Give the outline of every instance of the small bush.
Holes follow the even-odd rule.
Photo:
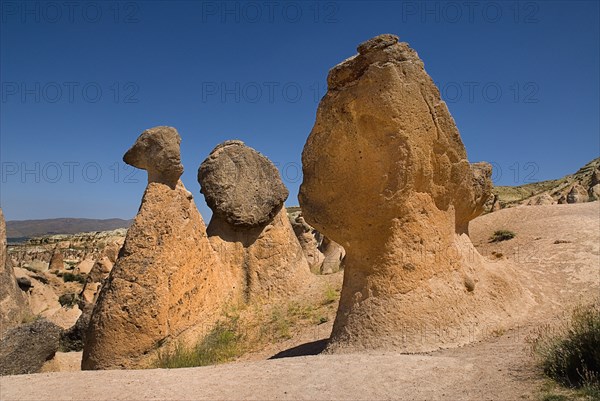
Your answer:
[[[600,298],[593,303],[589,305],[576,307],[569,320],[557,325],[547,325],[541,328],[528,339],[531,345],[533,353],[538,359],[545,374],[559,383],[568,387],[583,388],[587,394],[600,394]]]
[[[79,300],[79,296],[77,294],[71,293],[67,293],[62,295],[61,295],[58,300],[62,307],[72,308],[73,306],[77,305]]]
[[[490,238],[490,242],[499,242],[509,240],[515,237],[517,235],[513,232],[508,230],[496,230]]]
[[[208,335],[194,347],[188,348],[180,344],[175,345],[174,349],[170,351],[159,351],[156,367],[161,368],[178,368],[204,366],[227,362],[232,360],[241,354],[241,346],[238,344],[241,336],[238,332],[237,320],[230,320],[232,321],[218,323]]]
[[[68,272],[62,274],[63,281],[66,282],[78,282],[82,284],[85,284],[86,280],[83,276],[79,274],[75,274]]]

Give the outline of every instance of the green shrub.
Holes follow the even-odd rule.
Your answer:
[[[68,272],[66,272],[62,274],[63,281],[66,282],[78,282],[84,285],[86,281],[85,277],[79,274],[75,274]]]
[[[593,303],[585,306],[579,306],[574,309],[569,320],[556,325],[547,325],[541,328],[528,339],[532,348],[533,353],[537,358],[545,374],[559,383],[568,387],[583,388],[587,394],[600,394],[600,298]]]
[[[177,343],[171,351],[159,351],[156,367],[161,368],[178,368],[204,366],[227,362],[232,360],[241,354],[241,348],[239,341],[241,336],[238,332],[237,319],[226,322],[220,322],[196,346],[189,348]]]
[[[499,242],[509,240],[515,237],[517,235],[513,232],[508,230],[496,230],[490,238],[489,241],[492,242]]]

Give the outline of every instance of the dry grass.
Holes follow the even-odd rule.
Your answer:
[[[596,299],[592,304],[576,306],[569,318],[554,324],[548,324],[541,327],[528,338],[532,353],[536,358],[541,368],[547,376],[566,387],[579,389],[587,396],[600,398],[600,299]]]
[[[331,320],[335,314],[337,301],[339,300],[339,290],[327,285],[320,298],[310,301],[302,301],[296,300],[276,305],[255,305],[229,306],[223,314],[223,317],[208,334],[193,347],[187,347],[181,344],[176,344],[170,348],[160,349],[157,353],[157,358],[154,367],[161,368],[180,368],[213,365],[232,361],[247,353],[260,350],[269,344],[285,341],[290,339],[298,332],[304,328],[318,326]]]

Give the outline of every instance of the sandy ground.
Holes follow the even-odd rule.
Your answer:
[[[438,351],[424,355],[404,355],[393,353],[382,353],[305,356],[321,349],[322,343],[302,344],[323,338],[330,326],[321,327],[319,332],[305,332],[291,340],[245,357],[243,362],[208,367],[170,370],[67,372],[0,377],[0,400],[223,400],[236,399],[267,400],[338,400],[378,399],[417,400],[537,400],[543,380],[530,357],[525,339],[530,331],[543,323],[559,318],[573,305],[600,293],[600,202],[574,205],[527,206],[503,210],[479,218],[471,223],[471,236],[478,249],[493,263],[510,264],[518,269],[520,282],[534,295],[537,305],[527,321],[504,332],[493,332],[486,340],[463,347]],[[518,234],[513,240],[499,243],[489,243],[488,238],[496,229],[509,229]],[[284,355],[305,355],[301,356],[264,360],[286,349]]]

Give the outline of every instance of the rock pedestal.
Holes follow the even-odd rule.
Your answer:
[[[519,290],[504,273],[487,267],[468,239],[468,221],[482,211],[491,189],[489,164],[471,165],[455,124],[433,81],[427,74],[416,52],[393,35],[382,35],[359,45],[358,54],[331,69],[328,78],[328,91],[319,104],[315,125],[307,141],[302,156],[304,178],[299,198],[306,221],[326,236],[339,243],[346,251],[341,299],[328,351],[388,348],[408,352],[418,352],[469,342],[481,329],[484,320],[506,317],[511,298],[518,298]],[[449,329],[454,335],[444,336]]]
[[[245,301],[264,301],[279,297],[288,297],[297,292],[312,279],[308,264],[300,244],[294,233],[283,204],[288,195],[288,191],[285,187],[275,166],[263,155],[239,141],[227,141],[217,146],[199,168],[198,177],[202,193],[214,213],[207,230],[211,243],[235,279],[237,291]]]
[[[117,260],[101,290],[91,316],[84,349],[82,369],[107,369],[147,367],[156,355],[156,350],[167,343],[186,341],[189,333],[202,333],[211,329],[232,292],[231,280],[209,243],[204,223],[191,195],[177,178],[182,171],[179,164],[179,136],[174,128],[157,127],[142,134],[132,149],[125,156],[126,163],[135,160],[136,166],[148,169],[149,181],[138,214],[128,232],[122,249]],[[158,165],[148,165],[152,160],[160,160]],[[197,341],[199,337],[190,335],[190,339]]]

